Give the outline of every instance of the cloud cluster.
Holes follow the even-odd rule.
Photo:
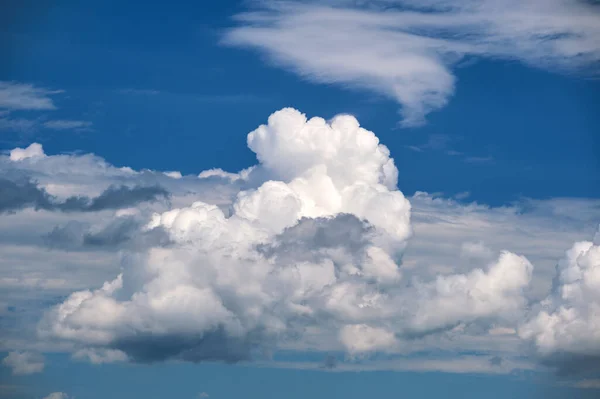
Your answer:
[[[600,372],[600,242],[598,233],[595,242],[587,241],[577,242],[566,252],[566,256],[557,264],[553,293],[539,304],[539,308],[532,318],[520,327],[519,334],[523,339],[531,340],[538,353],[547,363],[557,366],[565,372]]]
[[[397,170],[387,150],[370,131],[361,128],[353,116],[341,115],[328,122],[321,118],[309,118],[290,108],[275,112],[266,123],[248,135],[248,145],[256,154],[260,164],[246,178],[263,177],[255,188],[241,190],[227,208],[201,201],[155,214],[141,231],[161,230],[169,236],[168,246],[150,246],[125,258],[121,275],[96,290],[78,291],[47,313],[38,330],[43,337],[67,340],[89,350],[119,351],[133,361],[150,362],[172,358],[193,361],[212,360],[235,361],[252,359],[265,351],[322,336],[333,337],[326,350],[344,350],[353,354],[402,351],[406,341],[479,323],[512,323],[526,302],[524,291],[531,279],[533,267],[527,259],[505,251],[470,272],[442,275],[432,280],[403,278],[400,265],[411,230],[409,202],[396,187]]]
[[[58,207],[20,207],[0,215],[0,301],[3,319],[1,347],[6,351],[69,351],[75,358],[97,363],[124,361],[152,362],[167,359],[236,361],[253,358],[256,362],[276,349],[296,351],[314,350],[332,355],[325,363],[271,363],[278,367],[310,367],[336,370],[375,369],[502,373],[538,367],[532,358],[523,358],[522,326],[542,310],[540,303],[557,284],[554,268],[564,249],[591,236],[600,222],[600,202],[590,199],[523,200],[511,206],[493,207],[418,192],[406,199],[396,188],[397,170],[386,148],[350,116],[340,116],[328,122],[288,109],[277,113],[247,138],[260,163],[235,174],[217,168],[192,175],[115,166],[92,154],[46,154],[39,144],[0,155],[2,178],[13,183],[35,182],[33,189],[54,204],[70,203],[69,198],[85,198],[88,205],[112,187],[163,187],[170,201],[120,202],[119,209],[100,207],[84,212],[64,212]],[[544,364],[566,364],[565,350],[541,357]],[[58,301],[62,302],[47,313],[36,337],[35,322]],[[364,358],[373,352],[381,352],[369,360]]]
[[[224,37],[225,44],[258,49],[268,55],[273,62],[314,81],[341,84],[373,90],[396,100],[400,104],[404,127],[424,124],[426,114],[444,106],[454,91],[455,81],[451,68],[463,60],[472,57],[517,60],[538,67],[556,70],[584,70],[596,67],[600,57],[600,6],[591,2],[567,0],[538,1],[534,0],[463,0],[459,1],[437,0],[424,1],[398,0],[379,2],[358,2],[346,0],[323,2],[301,1],[257,2],[259,9],[235,16],[239,25],[229,30]]]
[[[152,248],[135,259],[121,277],[96,291],[75,293],[49,316],[47,330],[58,337],[117,348],[140,360],[177,356],[191,359],[218,358],[237,360],[248,357],[251,349],[269,339],[297,333],[296,323],[300,328],[319,324],[320,318],[343,321],[371,317],[377,306],[363,307],[360,303],[377,300],[378,293],[364,284],[369,281],[388,284],[401,278],[396,261],[410,233],[410,203],[395,187],[397,172],[387,150],[372,133],[361,128],[352,116],[338,116],[330,124],[320,118],[308,119],[296,110],[284,109],[272,115],[268,123],[248,135],[249,147],[257,153],[263,173],[271,178],[255,189],[241,191],[226,214],[217,206],[201,202],[155,215],[147,226],[147,230],[161,229],[167,232],[173,245],[166,248]],[[145,345],[161,353],[147,353]]]

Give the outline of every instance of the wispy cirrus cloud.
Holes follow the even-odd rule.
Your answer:
[[[483,157],[479,156],[470,156],[465,158],[465,162],[470,163],[477,163],[477,164],[493,162],[494,158],[491,156],[487,156]]]
[[[38,121],[37,120],[22,118],[18,118],[0,117],[0,130],[7,130],[20,132],[24,133],[34,131],[38,125]]]
[[[93,124],[89,121],[73,120],[50,120],[43,123],[43,127],[54,130],[89,130]]]
[[[454,156],[452,157],[460,156],[463,161],[467,163],[490,163],[495,159],[491,156],[482,157],[480,156],[468,156],[463,153],[452,148],[453,141],[457,139],[445,134],[431,134],[428,139],[424,144],[416,145],[406,145],[405,147],[410,150],[419,153],[423,153],[427,151],[433,151],[442,152],[449,156]]]
[[[53,110],[57,109],[50,95],[63,93],[63,90],[53,90],[37,87],[35,85],[15,82],[0,81],[0,109],[17,110]]]
[[[233,93],[231,94],[215,93],[210,94],[193,92],[187,93],[164,91],[153,89],[130,89],[118,89],[118,93],[125,95],[140,96],[151,98],[162,96],[166,98],[185,99],[191,102],[206,103],[220,103],[224,104],[263,101],[268,100],[265,98],[255,94]]]
[[[427,114],[445,106],[454,92],[456,81],[451,69],[465,58],[488,58],[520,61],[530,66],[559,71],[595,71],[600,60],[600,6],[591,2],[568,0],[537,1],[533,0],[464,0],[460,1],[438,0],[415,1],[411,0],[365,1],[358,2],[347,0],[321,2],[294,1],[256,2],[254,10],[234,16],[238,25],[225,32],[223,44],[256,49],[265,54],[275,64],[291,70],[310,80],[372,90],[398,101],[404,127],[424,124]]]
[[[62,90],[52,90],[25,83],[0,81],[0,130],[11,131],[19,133],[31,133],[40,129],[61,130],[70,130],[81,131],[90,130],[92,123],[88,121],[63,119],[49,120],[44,114],[35,118],[19,116],[23,111],[36,112],[53,111],[58,109],[51,96],[65,92]]]

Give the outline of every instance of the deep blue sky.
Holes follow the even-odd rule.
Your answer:
[[[254,163],[254,157],[245,144],[245,135],[265,121],[270,113],[284,106],[294,106],[310,116],[330,117],[343,112],[355,114],[363,126],[374,131],[390,149],[400,170],[400,189],[409,195],[415,191],[442,192],[451,195],[469,190],[474,200],[496,205],[524,197],[543,198],[561,196],[592,197],[600,196],[600,112],[600,80],[547,72],[504,61],[476,61],[457,69],[458,87],[448,106],[430,115],[426,127],[398,129],[397,103],[372,93],[309,83],[288,72],[268,65],[258,53],[219,45],[221,31],[232,24],[231,15],[244,9],[238,2],[173,2],[168,7],[158,2],[61,2],[43,7],[13,3],[2,36],[2,53],[8,55],[0,67],[0,78],[66,91],[54,99],[59,109],[51,113],[54,118],[89,120],[94,123],[93,132],[36,132],[36,136],[3,132],[1,150],[36,140],[42,142],[48,154],[66,151],[93,152],[118,165],[195,173],[216,166],[233,172]],[[444,145],[417,152],[406,147],[425,145],[433,134]],[[450,149],[464,155],[447,155]]]

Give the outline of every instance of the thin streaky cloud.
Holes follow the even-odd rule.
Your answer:
[[[43,123],[43,127],[54,130],[68,130],[72,129],[79,130],[84,130],[89,129],[92,125],[92,123],[88,121],[74,120],[50,120]]]
[[[491,156],[480,157],[476,156],[465,157],[465,162],[470,163],[488,163],[493,161],[495,159]]]
[[[57,109],[50,95],[62,93],[62,90],[51,90],[24,83],[0,81],[0,109],[17,110],[53,110]]]
[[[467,0],[455,2],[436,0],[420,2],[409,0],[395,0],[383,2],[368,2],[338,1],[323,3],[311,1],[258,2],[258,8],[234,17],[237,26],[225,31],[222,44],[255,49],[266,55],[276,65],[293,71],[311,81],[336,84],[370,90],[387,96],[399,102],[403,127],[423,125],[428,114],[445,106],[455,91],[456,79],[451,70],[466,59],[488,58],[520,61],[528,65],[552,71],[594,73],[600,59],[600,6],[589,3],[563,0],[537,1]]]

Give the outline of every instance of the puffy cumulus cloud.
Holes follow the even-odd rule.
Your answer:
[[[49,154],[45,156],[11,160],[10,154],[0,154],[0,176],[16,189],[15,196],[4,195],[8,186],[1,188],[0,203],[11,203],[12,211],[0,213],[0,303],[5,304],[7,310],[2,319],[0,346],[4,351],[19,350],[36,350],[55,346],[49,343],[40,343],[35,334],[35,325],[45,308],[76,290],[98,286],[118,273],[124,249],[135,252],[153,246],[169,245],[169,236],[160,229],[147,230],[143,229],[153,212],[161,212],[172,207],[188,206],[193,202],[199,200],[220,206],[226,211],[245,180],[232,181],[219,177],[200,179],[195,175],[187,175],[177,179],[167,176],[161,171],[143,170],[135,171],[130,168],[112,165],[94,154]],[[154,191],[156,201],[143,201],[152,197]],[[163,192],[168,192],[169,200],[164,200]]]
[[[381,145],[374,133],[361,128],[357,120],[348,114],[335,117],[330,124],[318,116],[307,120],[306,116],[291,108],[287,108],[271,115],[267,125],[263,125],[249,134],[247,140],[249,148],[255,152],[260,163],[277,177],[287,181],[299,177],[310,177],[308,171],[317,166],[326,167],[322,174],[329,178],[327,182],[319,182],[324,185],[330,182],[337,188],[349,187],[358,183],[371,184],[382,184],[395,191],[398,173],[387,147]]]
[[[443,0],[419,1],[410,0],[358,1],[343,0],[329,1],[297,0],[280,2],[254,2],[259,8],[236,16],[237,26],[229,30],[223,39],[226,44],[257,49],[268,55],[273,62],[316,82],[341,84],[373,90],[396,100],[401,105],[402,125],[411,126],[424,123],[427,114],[446,105],[455,88],[455,78],[451,69],[461,61],[473,57],[516,60],[538,67],[556,70],[576,70],[595,69],[600,58],[600,7],[593,2],[565,0],[461,0],[457,1]]]
[[[433,283],[417,284],[417,291],[415,307],[418,311],[412,318],[412,329],[418,333],[428,332],[455,325],[459,322],[469,322],[481,318],[503,316],[514,321],[526,303],[523,293],[531,280],[533,266],[526,258],[507,252],[503,252],[496,261],[489,265],[488,270],[476,269],[466,274],[456,274],[438,277]]]
[[[24,375],[42,372],[45,365],[44,358],[41,354],[37,353],[22,351],[14,351],[8,353],[8,355],[4,358],[2,363],[6,366],[11,368],[14,375]]]
[[[266,336],[283,338],[298,331],[294,326],[318,324],[320,319],[344,321],[364,318],[378,311],[375,306],[360,307],[379,295],[364,282],[396,282],[400,277],[396,260],[410,233],[410,204],[395,186],[397,172],[387,150],[372,133],[361,128],[352,116],[339,116],[329,124],[319,117],[309,120],[295,109],[285,109],[272,115],[268,124],[249,134],[249,146],[255,150],[264,170],[272,178],[255,189],[240,191],[226,216],[220,207],[202,202],[156,214],[147,226],[147,231],[159,228],[167,232],[173,245],[166,248],[152,248],[135,259],[121,277],[99,290],[75,293],[47,317],[46,331],[58,337],[79,340],[85,343],[113,346],[138,359],[179,355],[192,359],[232,356],[232,360],[248,357],[251,346]],[[160,354],[147,353],[136,337],[145,335]],[[181,347],[168,343],[177,337]],[[97,319],[97,312],[111,317]]]
[[[565,257],[558,262],[552,294],[539,304],[534,315],[518,329],[520,337],[531,341],[538,353],[544,361],[559,368],[561,372],[572,373],[600,372],[600,241],[596,235],[596,240],[577,242],[567,251]]]
[[[41,144],[37,143],[33,143],[25,148],[16,148],[10,151],[9,159],[12,161],[21,161],[29,158],[33,158],[46,157],[44,152]]]
[[[240,361],[254,358],[264,351],[284,347],[318,334],[334,337],[326,350],[344,349],[353,354],[398,350],[406,341],[477,322],[514,323],[514,316],[525,304],[524,290],[531,278],[532,265],[524,258],[505,251],[485,268],[441,276],[433,280],[402,278],[400,263],[411,231],[409,202],[396,187],[398,172],[387,150],[373,133],[360,127],[354,116],[341,115],[328,122],[321,118],[307,119],[302,113],[290,108],[275,112],[266,123],[248,135],[248,145],[256,154],[260,165],[247,171],[244,180],[263,179],[258,185],[240,190],[227,207],[200,201],[154,214],[141,230],[147,232],[159,229],[168,236],[168,246],[151,245],[125,257],[121,274],[98,289],[77,291],[45,315],[38,328],[42,337],[72,342],[85,353],[119,353],[133,361],[148,362],[170,359]],[[221,178],[220,173],[199,178]]]

